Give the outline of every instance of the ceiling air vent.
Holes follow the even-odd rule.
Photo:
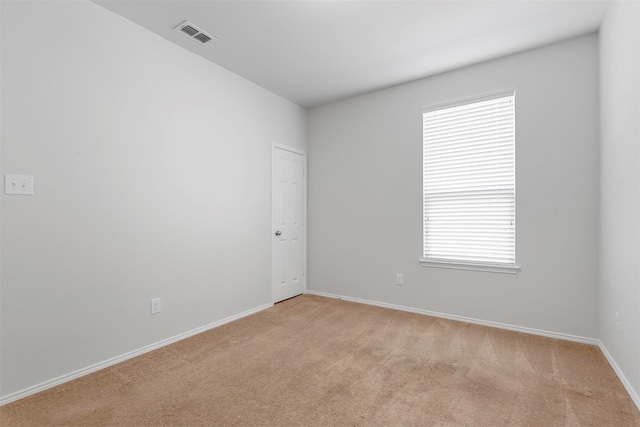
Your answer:
[[[174,29],[203,44],[206,44],[212,41],[218,40],[216,38],[206,33],[199,28],[186,20]]]

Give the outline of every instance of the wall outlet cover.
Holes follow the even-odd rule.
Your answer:
[[[161,299],[159,298],[153,298],[155,299],[151,299],[151,314],[156,314],[160,312],[161,310]]]

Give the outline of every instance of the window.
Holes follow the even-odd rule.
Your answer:
[[[440,106],[423,110],[423,195],[424,249],[422,265],[429,266],[515,273],[519,270],[515,261],[515,95],[513,91]]]

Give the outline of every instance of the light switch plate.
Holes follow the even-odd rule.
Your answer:
[[[9,174],[5,174],[5,194],[18,195],[34,195],[33,176],[29,175]]]

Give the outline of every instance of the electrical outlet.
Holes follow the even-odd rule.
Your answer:
[[[620,327],[621,321],[619,312],[616,311],[614,314],[615,318],[615,321],[616,331],[619,333],[621,329]]]
[[[396,284],[398,285],[402,285],[404,284],[404,280],[403,275],[404,274],[398,273],[396,275]]]
[[[161,309],[161,299],[159,298],[153,298],[155,299],[151,299],[151,312],[152,316],[154,314],[160,313]]]

